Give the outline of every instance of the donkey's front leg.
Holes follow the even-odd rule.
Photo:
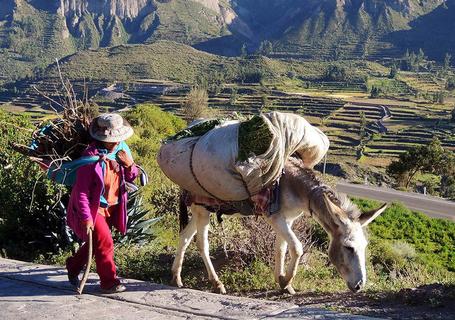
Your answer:
[[[193,216],[198,215],[197,224],[197,232],[198,234],[196,239],[198,248],[207,270],[209,280],[211,281],[214,288],[214,292],[223,294],[227,293],[223,284],[219,279],[216,273],[210,258],[209,253],[209,249],[208,234],[210,219],[210,212],[201,206],[193,205],[191,209]]]
[[[180,232],[179,238],[179,242],[175,258],[172,267],[172,272],[173,278],[172,276],[171,284],[181,288],[183,285],[181,278],[181,273],[184,256],[186,250],[196,232],[197,216],[193,215],[187,226]]]
[[[279,283],[281,288],[291,294],[295,294],[295,291],[292,286],[292,281],[295,276],[297,272],[299,261],[303,253],[303,249],[302,245],[291,228],[292,224],[292,221],[286,221],[281,215],[275,215],[267,220],[271,225],[276,232],[278,236],[285,240],[289,246],[290,257],[290,261],[288,265],[287,271],[285,276],[279,275]]]

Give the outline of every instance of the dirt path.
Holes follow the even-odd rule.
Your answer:
[[[378,293],[365,293],[353,294],[349,292],[341,293],[324,294],[310,293],[301,293],[294,296],[282,296],[278,291],[254,294],[252,297],[259,298],[265,298],[275,301],[284,301],[293,303],[303,307],[324,308],[359,315],[392,319],[419,320],[427,319],[436,320],[451,320],[455,319],[455,286],[446,286],[438,284],[434,284],[411,289],[405,289],[398,292]]]

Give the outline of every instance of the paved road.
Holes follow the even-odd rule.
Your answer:
[[[95,274],[91,274],[83,295],[77,295],[68,283],[65,270],[59,267],[34,264],[0,258],[0,320],[31,320],[52,319],[67,320],[74,319],[83,320],[95,319],[99,320],[110,319],[128,320],[159,319],[173,320],[194,319],[309,319],[319,319],[324,320],[347,319],[364,320],[373,318],[358,316],[335,312],[317,308],[300,307],[290,303],[270,301],[214,294],[206,292],[187,289],[182,289],[146,282],[127,279],[122,279],[128,289],[125,293],[110,295],[101,295],[98,290],[98,279]]]
[[[337,190],[352,196],[366,198],[388,202],[400,202],[407,206],[410,209],[422,212],[431,217],[448,219],[455,222],[455,202],[453,202],[430,196],[414,193],[410,193],[399,191],[392,189],[365,185],[351,184],[342,182],[337,185]]]

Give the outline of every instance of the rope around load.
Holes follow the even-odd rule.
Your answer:
[[[196,176],[194,172],[193,163],[193,156],[195,145],[195,143],[192,147],[190,157],[190,170],[192,175],[199,187],[213,198],[221,202],[224,202],[224,200],[220,199],[213,194],[204,187],[201,183]]]

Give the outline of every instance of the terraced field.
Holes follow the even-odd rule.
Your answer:
[[[401,71],[400,74],[399,79],[415,90],[421,92],[434,93],[445,90],[445,82],[442,80],[436,78],[434,74],[428,73],[417,73],[405,72]]]
[[[313,124],[320,127],[329,137],[331,141],[329,160],[338,160],[344,158],[353,160],[365,157],[388,159],[395,157],[412,147],[427,143],[437,136],[445,147],[455,150],[455,124],[448,123],[450,108],[425,104],[408,103],[386,100],[357,100],[349,102],[337,99],[283,92],[252,84],[253,85],[227,85],[217,94],[209,94],[209,106],[214,109],[217,115],[228,115],[235,111],[239,111],[244,114],[256,114],[260,112],[273,110],[303,114]],[[110,85],[103,81],[94,81],[90,83],[89,96],[93,97],[106,110],[116,110],[133,106],[138,103],[153,103],[170,112],[180,114],[180,109],[190,88],[189,85],[167,81],[168,82],[145,80],[111,85],[110,90],[100,90]],[[57,103],[52,103],[36,91],[34,87],[58,103],[60,99],[56,92],[59,85],[58,78],[39,81],[25,81],[5,92],[0,93],[0,104],[14,111],[24,111],[38,117],[44,113],[50,113],[54,108],[59,109]],[[84,91],[84,82],[73,82],[76,93],[81,97]],[[236,99],[232,100],[232,92],[235,87]],[[361,128],[362,114],[364,115],[364,129]]]
[[[59,79],[45,79],[47,80],[31,81],[25,81],[17,82],[3,89],[0,93],[0,107],[7,105],[7,109],[29,113],[32,117],[37,118],[44,114],[48,114],[61,109],[59,104],[63,103],[62,98],[59,94],[61,84]],[[83,81],[73,81],[72,84],[76,95],[81,98],[83,97],[86,86]],[[89,96],[93,96],[98,90],[106,86],[107,82],[91,82],[90,85]]]

